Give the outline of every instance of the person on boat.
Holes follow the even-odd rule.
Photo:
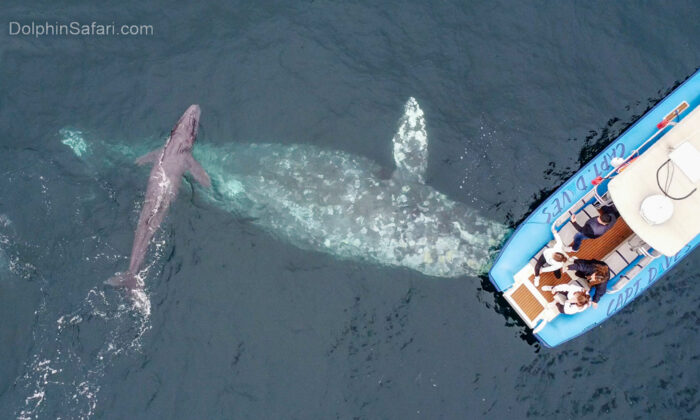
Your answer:
[[[593,259],[576,259],[566,268],[570,271],[573,271],[577,277],[585,279],[591,287],[595,287],[594,291],[591,297],[593,307],[596,308],[599,300],[607,292],[607,284],[610,278],[610,273],[608,265],[604,262]]]
[[[564,283],[554,286],[543,286],[541,290],[550,291],[554,294],[554,299],[556,306],[560,313],[572,315],[583,311],[591,306],[591,298],[587,291],[584,287],[577,285]]]
[[[599,210],[599,217],[588,220],[582,227],[577,223],[575,214],[572,214],[571,219],[574,228],[578,231],[574,236],[573,241],[569,246],[572,252],[577,252],[580,248],[581,244],[584,239],[596,239],[604,234],[613,227],[619,216],[616,208],[612,204],[607,206],[602,206]]]
[[[534,280],[534,285],[539,287],[540,275],[541,273],[552,272],[557,279],[561,279],[561,270],[569,261],[569,257],[564,251],[562,242],[558,235],[555,235],[556,244],[544,250],[538,259],[534,268],[535,277]]]

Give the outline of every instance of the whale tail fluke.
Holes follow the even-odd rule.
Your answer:
[[[141,289],[142,285],[141,283],[135,274],[128,272],[119,272],[112,277],[105,281],[105,284],[115,287],[124,287],[131,290],[136,289]]]

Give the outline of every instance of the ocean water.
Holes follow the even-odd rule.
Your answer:
[[[149,171],[130,164],[101,165],[61,144],[67,130],[79,131],[86,137],[137,147],[164,138],[188,104],[199,103],[203,112],[198,142],[223,146],[229,143],[303,144],[369,159],[390,173],[394,166],[392,139],[406,99],[415,96],[426,115],[429,154],[426,176],[427,185],[495,222],[514,227],[537,203],[699,66],[700,10],[693,2],[325,2],[262,2],[218,3],[114,2],[110,4],[40,1],[32,5],[11,0],[0,5],[0,113],[0,377],[0,418],[98,418],[103,419],[282,418],[443,419],[484,418],[698,418],[700,380],[698,324],[700,253],[694,252],[643,295],[600,327],[556,349],[540,348],[484,276],[433,277],[411,270],[299,248],[247,218],[211,205],[197,188],[185,183],[152,245],[145,277],[149,308],[136,308],[123,292],[105,287],[101,282],[126,266]],[[11,22],[43,22],[151,25],[152,35],[10,36]]]

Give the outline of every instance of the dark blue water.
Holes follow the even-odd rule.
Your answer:
[[[59,129],[76,126],[90,137],[135,145],[165,135],[189,103],[200,103],[203,113],[200,143],[252,142],[305,143],[369,158],[386,168],[393,168],[391,141],[406,98],[416,96],[426,114],[429,145],[427,184],[498,222],[514,225],[541,199],[700,65],[700,11],[693,3],[443,2],[330,2],[186,4],[118,2],[109,5],[46,1],[29,6],[22,2],[3,2],[0,23],[62,22],[153,25],[153,36],[10,36],[6,25],[0,35],[0,370],[0,418],[429,418],[698,418],[700,378],[698,324],[700,253],[696,252],[623,311],[582,337],[555,349],[540,349],[483,276],[443,279],[295,247],[249,221],[211,205],[186,183],[155,241],[147,279],[151,315],[135,312],[122,292],[104,288],[102,281],[126,265],[148,172],[130,166],[93,169],[60,143]]]

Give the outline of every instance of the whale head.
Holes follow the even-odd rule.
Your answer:
[[[171,137],[175,143],[176,142],[178,151],[188,151],[192,149],[195,140],[198,132],[199,123],[201,112],[199,105],[193,104],[186,110],[175,125],[171,133]]]

